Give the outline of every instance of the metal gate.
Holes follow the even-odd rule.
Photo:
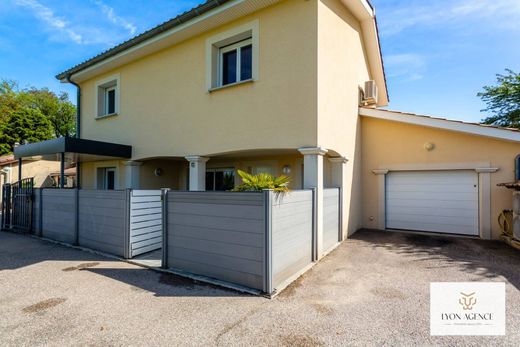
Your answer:
[[[32,231],[33,213],[32,205],[33,201],[34,183],[33,178],[29,178],[10,184],[5,184],[2,188],[2,229],[14,229],[28,232]]]

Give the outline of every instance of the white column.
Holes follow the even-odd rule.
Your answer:
[[[126,161],[124,162],[125,170],[125,188],[128,189],[139,189],[140,187],[140,167],[143,163],[142,162],[134,161]]]
[[[205,191],[206,181],[205,183],[206,173],[206,163],[209,159],[209,158],[193,155],[195,156],[189,156],[185,157],[189,162],[189,191]]]
[[[303,184],[305,189],[316,188],[316,230],[317,252],[318,259],[320,258],[323,252],[323,182],[324,178],[323,169],[323,156],[328,152],[326,149],[319,147],[305,147],[298,150],[304,157],[304,175]]]
[[[340,203],[339,205],[340,211],[340,221],[339,221],[341,233],[341,240],[343,240],[345,236],[345,232],[343,222],[345,219],[345,210],[344,212],[345,200],[344,183],[346,172],[345,167],[348,160],[344,157],[330,157],[329,160],[331,163],[331,183],[333,187],[340,187],[340,195],[339,199]]]

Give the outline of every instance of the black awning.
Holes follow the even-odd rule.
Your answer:
[[[100,156],[118,158],[131,158],[132,154],[132,146],[119,144],[98,141],[67,137],[63,137],[55,139],[23,145],[14,148],[14,155],[16,159],[21,158],[28,157],[49,155],[63,153],[72,153],[80,155],[85,155]]]

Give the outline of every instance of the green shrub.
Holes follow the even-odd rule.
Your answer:
[[[235,187],[232,191],[242,192],[249,191],[260,191],[268,189],[278,192],[288,192],[288,185],[290,182],[290,177],[282,175],[278,177],[265,173],[260,173],[256,175],[249,174],[240,170],[236,170],[242,179],[243,183]]]

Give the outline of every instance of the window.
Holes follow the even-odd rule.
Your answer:
[[[98,189],[103,190],[114,190],[116,186],[116,168],[114,167],[108,167],[106,168],[98,168],[97,177],[98,178],[97,183]]]
[[[222,86],[242,81],[248,80],[252,78],[252,39],[248,39],[225,47],[220,48],[219,73],[220,78],[219,79]]]
[[[207,60],[206,64],[207,74],[207,86],[209,91],[220,88],[258,79],[258,69],[259,25],[257,19],[255,21],[242,25],[209,38],[206,43],[206,48]]]
[[[234,187],[235,176],[234,169],[230,168],[229,169],[208,169],[206,172],[206,191],[225,191],[233,189]]]
[[[118,114],[119,110],[119,77],[115,76],[106,80],[98,82],[96,85],[97,93],[97,117],[104,117]]]
[[[115,113],[115,95],[116,91],[115,86],[104,89],[106,90],[105,91],[105,100],[104,102],[105,114],[111,114]]]

